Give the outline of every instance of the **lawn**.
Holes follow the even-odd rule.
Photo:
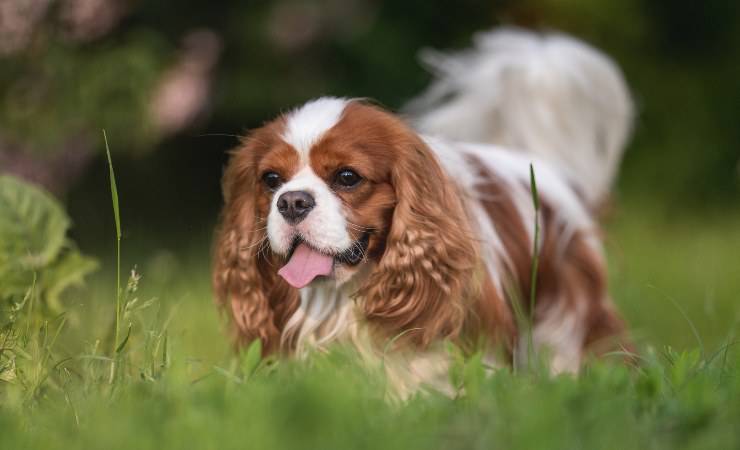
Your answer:
[[[740,353],[732,344],[738,320],[740,213],[673,215],[628,197],[608,220],[607,249],[611,263],[612,293],[632,328],[641,353],[639,368],[620,366],[617,357],[589,364],[579,376],[550,377],[544,369],[500,370],[489,376],[476,356],[458,360],[450,375],[461,391],[454,400],[431,392],[402,403],[385,400],[382,376],[358,365],[350,350],[340,348],[305,362],[259,362],[252,352],[233,358],[223,335],[222,322],[212,304],[209,283],[208,237],[198,235],[177,248],[162,248],[152,241],[123,240],[124,286],[134,263],[141,278],[128,286],[124,299],[130,306],[121,322],[118,354],[112,347],[116,297],[115,258],[102,257],[100,270],[82,287],[67,293],[64,314],[49,314],[30,322],[16,322],[26,353],[16,358],[20,377],[0,382],[0,449],[94,448],[98,449],[235,448],[273,449],[284,448],[346,449],[351,448],[612,449],[739,448],[740,436]]]

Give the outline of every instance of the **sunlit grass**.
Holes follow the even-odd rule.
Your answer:
[[[65,327],[54,321],[45,329],[28,331],[48,339],[38,341],[27,366],[41,371],[33,392],[15,384],[0,382],[0,448],[134,448],[139,449],[222,448],[397,448],[616,449],[733,448],[740,444],[740,351],[732,340],[737,318],[737,251],[740,247],[740,215],[722,214],[698,219],[685,216],[667,216],[627,200],[608,224],[608,251],[612,265],[612,293],[635,333],[640,351],[640,366],[632,368],[621,365],[617,358],[588,365],[580,376],[552,377],[543,372],[501,370],[489,375],[478,357],[458,360],[451,374],[461,388],[455,399],[429,392],[401,404],[387,401],[382,376],[359,365],[357,357],[345,348],[301,362],[256,363],[253,353],[234,358],[222,329],[222,322],[210,296],[208,239],[194,239],[175,249],[124,240],[123,274],[135,265],[142,278],[122,290],[121,329],[132,328],[110,389],[110,347],[114,341],[116,261],[107,261],[85,288],[74,290],[66,299]],[[701,352],[692,325],[706,350]]]
[[[699,337],[710,350],[736,335],[740,321],[740,247],[740,210],[730,210],[690,216],[687,212],[664,212],[648,205],[627,202],[609,223],[607,237],[611,274],[611,291],[636,335],[647,343],[657,346],[668,345],[683,349],[699,346],[691,327],[680,311],[682,308],[696,327]]]

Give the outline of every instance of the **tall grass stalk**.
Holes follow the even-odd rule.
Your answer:
[[[532,163],[530,163],[530,188],[534,210],[534,226],[533,249],[531,270],[530,283],[529,315],[528,340],[528,361],[531,365],[531,357],[534,350],[533,335],[534,331],[535,309],[537,286],[537,280],[539,261],[540,222],[539,218],[540,212],[540,204],[534,168]]]
[[[539,217],[540,205],[534,169],[532,164],[530,162],[530,187],[534,209],[534,229],[533,250],[531,272],[530,299],[530,319],[531,323],[534,323],[534,310],[536,298],[537,279],[539,260],[539,251],[540,229]]]
[[[537,357],[534,347],[534,340],[533,336],[534,330],[535,314],[540,246],[540,202],[533,165],[530,162],[530,188],[534,210],[534,222],[533,245],[530,274],[529,311],[526,310],[526,294],[519,289],[513,284],[507,288],[507,295],[511,300],[511,304],[516,322],[520,331],[520,337],[515,354],[514,369],[526,368],[529,372],[533,371]]]
[[[105,145],[109,171],[111,194],[116,230],[116,300],[115,323],[114,339],[112,347],[112,358],[109,382],[111,385],[114,380],[116,369],[118,348],[119,348],[118,342],[120,337],[121,305],[121,232],[119,202],[114,170],[106,132],[104,128],[102,131]]]

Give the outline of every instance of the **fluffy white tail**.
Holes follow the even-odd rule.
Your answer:
[[[437,77],[428,90],[408,104],[405,109],[421,132],[457,140],[489,143],[527,152],[547,161],[567,176],[589,205],[596,207],[606,198],[617,173],[631,127],[633,108],[628,88],[617,65],[605,55],[589,45],[566,35],[555,33],[538,33],[517,29],[506,28],[475,35],[473,48],[458,53],[446,54],[428,50],[422,53],[422,59]]]

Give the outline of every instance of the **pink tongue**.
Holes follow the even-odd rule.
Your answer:
[[[302,288],[309,284],[315,277],[330,274],[333,266],[333,258],[310,248],[301,242],[296,249],[287,264],[281,268],[278,272],[289,284],[296,288]]]

